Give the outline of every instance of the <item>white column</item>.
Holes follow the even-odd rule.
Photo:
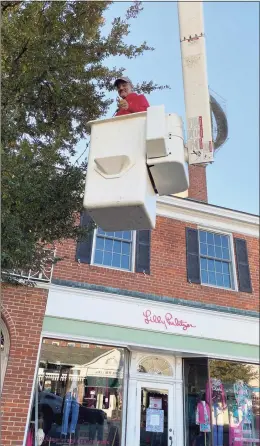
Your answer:
[[[135,445],[136,427],[136,412],[138,409],[137,404],[139,404],[136,397],[137,389],[137,383],[136,379],[132,379],[130,378],[129,380],[128,393],[127,415],[126,432],[126,446],[131,446]]]
[[[174,407],[175,411],[175,446],[184,446],[184,437],[183,433],[184,425],[183,402],[183,391],[182,368],[182,357],[176,357],[176,373],[175,396],[175,403]]]

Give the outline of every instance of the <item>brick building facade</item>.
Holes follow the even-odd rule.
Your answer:
[[[63,444],[99,444],[135,446],[139,444],[156,444],[174,446],[203,444],[215,446],[215,426],[212,418],[210,433],[203,434],[186,413],[193,401],[199,402],[209,375],[217,379],[215,361],[229,361],[239,369],[251,368],[257,376],[258,350],[259,267],[258,218],[252,215],[207,204],[206,170],[200,166],[191,166],[189,198],[163,197],[158,200],[156,229],[152,231],[106,233],[98,228],[86,240],[78,244],[69,240],[57,246],[57,255],[66,257],[55,266],[50,283],[36,282],[36,288],[8,287],[2,289],[2,302],[6,344],[4,349],[6,369],[2,374],[2,446],[35,445],[38,429],[44,432],[44,445]],[[259,412],[254,402],[251,428],[252,440],[259,430]],[[233,433],[230,421],[223,422],[223,446],[230,444]],[[161,410],[157,429],[149,418],[155,410]],[[223,379],[227,401],[237,399]],[[254,398],[259,401],[259,385],[253,385],[245,378],[244,382],[257,389]],[[230,420],[231,410],[223,408],[223,416]],[[85,213],[81,220],[82,225],[90,222]],[[243,437],[245,429],[237,434]]]

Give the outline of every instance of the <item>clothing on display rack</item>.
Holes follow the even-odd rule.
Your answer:
[[[197,406],[196,413],[196,424],[199,425],[200,425],[200,431],[203,432],[209,432],[211,431],[210,424],[210,409],[208,404],[204,401],[200,401]]]
[[[32,426],[29,430],[26,443],[26,446],[33,446],[34,432],[34,426]]]
[[[213,446],[223,446],[223,426],[213,425]]]
[[[255,436],[255,432],[253,420],[252,399],[252,393],[248,385],[242,380],[239,380],[234,383],[234,392],[237,403],[238,408],[242,413],[242,436],[247,438],[251,438]]]
[[[223,446],[223,441],[224,421],[224,410],[221,402],[217,402],[212,405],[212,410],[213,440],[213,446]]]
[[[94,423],[89,425],[89,440],[93,442],[96,440],[100,442],[101,441],[103,441],[104,433],[104,424],[103,424]]]
[[[229,446],[243,446],[242,439],[241,441],[242,435],[242,413],[241,409],[238,408],[237,405],[233,404],[233,406],[229,407]]]
[[[248,385],[241,380],[239,380],[234,383],[234,392],[238,407],[240,407],[247,403],[250,398],[249,394],[249,390]]]
[[[37,446],[41,446],[44,440],[45,436],[44,432],[42,428],[39,428],[36,435],[37,445]]]
[[[62,424],[61,434],[64,435],[71,434],[75,434],[76,429],[78,420],[79,412],[79,404],[77,400],[77,393],[75,392],[68,392],[65,397],[63,413]],[[69,419],[71,416],[70,423],[69,425]]]
[[[206,402],[209,404],[219,403],[218,402],[222,403],[223,409],[225,409],[227,404],[227,401],[225,392],[224,387],[220,379],[212,378],[211,377],[210,382],[211,383],[207,382],[206,387]]]

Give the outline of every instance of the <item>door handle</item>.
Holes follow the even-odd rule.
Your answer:
[[[172,436],[169,436],[169,440],[171,441],[170,446],[172,446],[172,440],[173,440]]]

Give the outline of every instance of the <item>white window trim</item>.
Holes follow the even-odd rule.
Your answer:
[[[222,290],[237,292],[239,291],[238,286],[238,282],[236,264],[236,260],[234,248],[234,244],[233,233],[215,229],[210,227],[202,226],[198,226],[197,229],[199,231],[205,231],[227,236],[229,237],[230,245],[231,263],[230,261],[231,267],[231,272],[232,276],[231,278],[233,282],[233,286],[232,288],[228,288],[210,284],[205,284],[201,282],[201,285],[204,286],[212,288],[216,288]],[[200,253],[200,249],[199,252],[199,258],[201,258]],[[201,277],[201,267],[200,269],[200,279]]]
[[[92,249],[91,256],[91,260],[90,264],[93,266],[109,269],[116,270],[128,273],[132,273],[135,272],[135,267],[136,247],[136,232],[135,230],[131,231],[132,233],[132,239],[131,243],[132,247],[131,252],[131,267],[129,270],[121,268],[110,266],[98,264],[94,263],[94,259],[96,246],[96,242],[97,228],[94,229],[93,238]]]

